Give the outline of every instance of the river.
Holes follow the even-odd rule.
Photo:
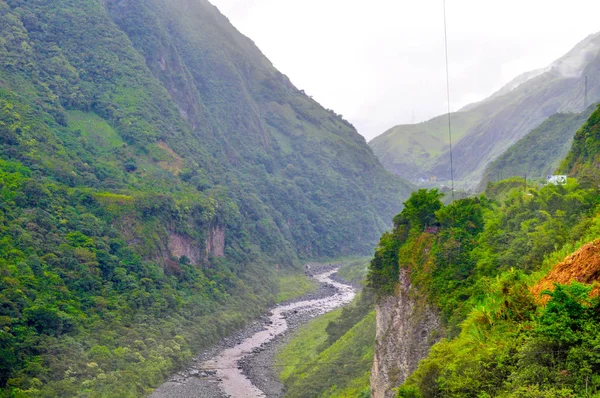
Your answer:
[[[339,270],[336,268],[331,270],[317,274],[313,278],[323,285],[328,286],[331,294],[326,297],[314,299],[299,299],[290,303],[277,306],[272,310],[268,319],[261,328],[254,327],[252,331],[241,332],[241,336],[247,336],[239,339],[231,347],[223,348],[207,359],[196,359],[191,367],[186,372],[181,372],[159,388],[152,394],[150,398],[220,398],[224,397],[241,398],[263,398],[268,396],[256,386],[252,382],[244,373],[239,364],[240,360],[273,341],[276,337],[286,332],[289,328],[287,318],[292,315],[296,317],[300,314],[310,314],[310,316],[301,318],[305,321],[315,316],[321,315],[349,303],[356,296],[356,291],[352,286],[333,280],[331,276]]]

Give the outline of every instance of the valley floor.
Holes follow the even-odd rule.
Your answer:
[[[284,397],[284,386],[279,380],[280,369],[273,366],[276,353],[289,339],[293,331],[310,320],[350,301],[354,295],[354,289],[347,287],[348,291],[352,291],[352,297],[341,302],[338,288],[320,278],[320,285],[317,291],[280,305],[276,308],[288,307],[308,301],[315,302],[311,305],[299,307],[295,310],[284,312],[283,316],[287,322],[287,328],[283,333],[277,334],[269,341],[252,349],[250,355],[246,355],[236,364],[247,378],[268,397]],[[253,336],[269,327],[272,321],[272,317],[264,316],[234,336],[224,339],[221,343],[197,356],[186,370],[176,373],[153,393],[149,398],[189,398],[193,397],[210,398],[237,397],[228,386],[229,381],[226,377],[233,377],[229,371],[225,376],[222,371],[231,369],[208,370],[210,361],[222,356],[224,352],[234,349]],[[326,265],[316,271],[321,275],[335,268],[335,265]],[[248,392],[240,392],[239,397],[249,397]],[[226,394],[222,390],[229,390],[231,394]]]

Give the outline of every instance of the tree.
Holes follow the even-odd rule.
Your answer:
[[[411,221],[411,227],[417,227],[421,229],[437,225],[437,221],[436,212],[443,207],[441,200],[443,194],[436,189],[426,190],[428,189],[420,189],[417,191],[412,193],[411,197],[404,203],[405,207],[401,214],[401,216]]]

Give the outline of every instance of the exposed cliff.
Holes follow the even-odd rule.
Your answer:
[[[374,360],[371,375],[371,391],[374,398],[391,398],[395,396],[393,389],[401,386],[418,367],[419,362],[427,356],[431,347],[441,338],[454,331],[447,327],[454,306],[464,299],[460,297],[461,284],[465,284],[469,271],[464,265],[470,263],[469,253],[474,247],[476,238],[483,228],[481,216],[486,203],[478,199],[464,199],[446,207],[439,201],[442,195],[436,190],[419,190],[406,202],[403,212],[394,218],[394,230],[383,235],[370,266],[368,278],[369,285],[378,290],[379,298],[376,308],[377,335]],[[455,296],[450,299],[444,296],[449,292]]]
[[[400,282],[397,294],[381,299],[376,305],[376,325],[377,329],[375,355],[371,373],[371,392],[373,398],[391,398],[395,396],[393,389],[399,387],[417,368],[419,361],[427,356],[430,348],[441,336],[440,329],[441,325],[439,315],[414,288],[409,278],[409,271],[402,269],[400,273]]]

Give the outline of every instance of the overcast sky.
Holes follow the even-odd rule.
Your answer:
[[[344,115],[369,140],[397,124],[423,121],[445,112],[446,98],[442,0],[209,0],[219,8],[242,33],[251,38],[280,71],[288,76],[297,87],[304,90],[324,106]],[[588,35],[600,31],[600,0],[447,0],[451,96],[451,106],[453,110],[486,97],[521,73],[546,66],[569,50]]]

